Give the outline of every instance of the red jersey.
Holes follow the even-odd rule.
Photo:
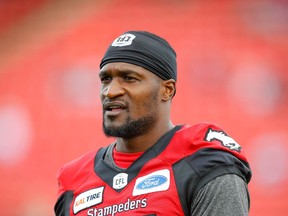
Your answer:
[[[126,169],[119,168],[113,161],[112,153],[115,143],[96,151],[91,152],[63,166],[58,173],[59,189],[59,197],[55,206],[55,212],[57,216],[79,215],[83,216],[126,215],[168,215],[190,215],[191,207],[193,200],[197,193],[203,186],[216,177],[227,174],[236,174],[248,183],[251,177],[251,170],[240,145],[217,126],[210,124],[199,124],[192,126],[177,126],[163,136]]]

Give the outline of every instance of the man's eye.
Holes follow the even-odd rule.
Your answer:
[[[126,76],[123,78],[127,81],[131,81],[136,79],[135,78],[130,76]]]
[[[111,79],[111,77],[101,77],[100,79],[102,83],[106,83],[110,81]]]

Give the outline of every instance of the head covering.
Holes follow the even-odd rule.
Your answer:
[[[109,63],[116,62],[124,62],[140,66],[148,70],[158,76],[164,80],[172,79],[177,80],[177,72],[176,53],[174,50],[166,40],[154,34],[144,31],[129,31],[116,38],[108,48],[100,64],[100,69],[105,65]]]

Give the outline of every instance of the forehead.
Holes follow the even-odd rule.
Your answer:
[[[112,62],[114,63],[109,63],[105,65],[100,69],[100,73],[99,75],[110,73],[131,73],[137,74],[143,76],[149,76],[157,78],[157,76],[148,70],[144,68],[143,67],[128,63],[122,62]]]

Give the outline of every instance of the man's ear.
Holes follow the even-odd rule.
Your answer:
[[[176,92],[176,84],[175,80],[171,79],[167,80],[165,80],[162,82],[163,90],[162,95],[162,99],[163,101],[167,101],[172,99]]]

